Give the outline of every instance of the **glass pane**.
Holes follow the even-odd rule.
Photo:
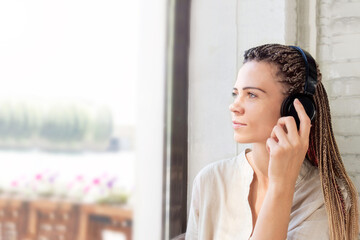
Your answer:
[[[102,229],[92,236],[114,236],[118,231],[122,237],[131,235],[132,207],[132,199],[134,188],[135,135],[136,93],[138,38],[138,10],[137,1],[82,1],[78,0],[48,1],[36,0],[32,1],[0,1],[0,78],[3,84],[0,90],[0,163],[3,167],[0,171],[0,228],[18,236],[39,235],[49,232],[66,235],[68,240],[80,236],[87,240],[90,229]],[[35,219],[28,210],[32,208],[42,214],[36,216],[39,227],[32,230],[26,226],[21,229],[15,224],[13,228],[6,228],[5,219],[9,211],[19,211],[31,221]],[[80,227],[80,214],[85,214],[87,228]],[[78,229],[69,230],[75,218]],[[60,222],[64,230],[54,229]],[[121,216],[125,216],[126,220],[119,220]],[[26,212],[25,203],[30,206]],[[53,219],[52,225],[46,221]],[[12,218],[15,223],[20,219]]]

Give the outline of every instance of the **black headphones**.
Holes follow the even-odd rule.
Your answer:
[[[299,93],[293,94],[287,97],[283,102],[281,108],[281,116],[293,116],[296,122],[298,130],[299,130],[300,121],[294,106],[293,103],[297,97],[304,107],[307,114],[312,122],[315,118],[316,112],[316,108],[315,103],[313,99],[313,96],[315,93],[317,82],[317,70],[316,66],[315,61],[311,55],[307,52],[299,47],[295,46],[289,46],[294,49],[300,52],[304,60],[306,69],[306,75],[305,82],[304,93]]]

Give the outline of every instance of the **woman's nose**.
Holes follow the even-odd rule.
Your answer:
[[[233,104],[232,102],[229,106],[229,109],[230,111],[235,113],[242,114],[244,113],[244,108],[239,97],[238,97],[234,99]]]

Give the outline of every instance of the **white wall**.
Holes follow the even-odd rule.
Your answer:
[[[347,171],[354,181],[358,190],[360,190],[360,120],[360,51],[359,43],[360,41],[360,1],[350,1],[336,0],[330,1],[320,0],[318,6],[318,58],[323,76],[323,81],[329,97],[333,124],[333,128],[338,145]]]
[[[238,0],[237,15],[237,33],[238,68],[241,67],[241,63],[243,59],[243,54],[245,50],[258,45],[269,43],[294,44],[296,40],[296,2],[292,0],[284,1],[286,0],[259,1],[245,0]]]
[[[244,51],[251,47],[266,43],[280,43],[293,44],[296,39],[296,7],[295,0],[252,1],[248,0],[192,0],[191,14],[189,85],[189,148],[188,179],[188,204],[191,197],[193,179],[204,166],[214,161],[234,156],[242,151],[247,145],[237,145],[233,139],[233,133],[230,112],[228,107],[232,100],[231,94],[233,85],[236,80],[237,71],[241,65]],[[288,21],[290,15],[294,20]]]

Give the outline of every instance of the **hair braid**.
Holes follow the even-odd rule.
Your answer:
[[[359,231],[358,226],[358,203],[356,190],[345,170],[337,144],[333,133],[329,103],[327,94],[321,81],[322,75],[317,64],[317,84],[314,96],[314,100],[317,110],[315,120],[310,132],[309,141],[309,148],[307,154],[307,158],[314,166],[318,167],[320,174],[320,179],[329,221],[330,234],[331,240],[351,240],[356,239]],[[277,76],[279,82],[283,83],[284,89],[283,94],[287,96],[296,93],[303,93],[306,75],[305,66],[303,59],[299,52],[291,47],[278,44],[267,44],[247,50],[244,55],[244,63],[251,61],[264,61],[274,65],[278,68]],[[345,199],[341,191],[340,185],[345,188],[349,197],[350,204],[349,209],[346,209]]]

